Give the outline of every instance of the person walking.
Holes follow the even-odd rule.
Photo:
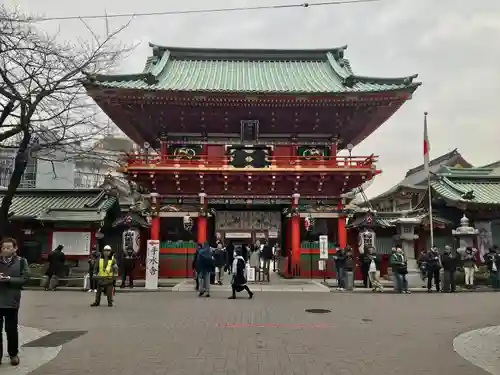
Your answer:
[[[270,282],[270,268],[271,262],[273,258],[273,248],[270,244],[268,240],[264,244],[260,254],[263,264],[263,273],[267,280],[267,282]]]
[[[443,273],[443,286],[442,291],[446,293],[454,293],[456,290],[456,271],[458,267],[459,260],[457,256],[453,254],[452,250],[450,246],[445,246],[442,259]]]
[[[88,292],[97,292],[97,281],[95,277],[96,264],[99,260],[99,254],[95,246],[94,246],[91,253],[89,257],[88,264],[89,286]]]
[[[122,257],[121,268],[121,281],[120,288],[125,288],[127,276],[129,284],[128,283],[129,288],[134,288],[134,275],[133,275],[135,267],[136,258],[136,254],[132,246],[127,246],[123,251]]]
[[[437,292],[441,291],[440,290],[440,271],[442,267],[441,258],[438,249],[434,247],[428,253],[426,262],[427,266],[426,265],[427,271],[427,287],[428,293],[432,293],[432,281],[434,281],[435,287]]]
[[[383,286],[380,280],[380,258],[376,255],[374,247],[369,247],[367,257],[370,261],[368,272],[369,280],[374,292],[376,291],[383,292]]]
[[[232,294],[228,299],[236,299],[236,293],[245,290],[247,291],[249,299],[252,299],[254,294],[247,285],[247,279],[245,273],[246,267],[246,263],[244,259],[241,254],[241,250],[239,248],[236,252],[236,255],[233,262],[232,269],[233,271],[231,283],[232,290]]]
[[[48,266],[47,270],[45,274],[45,290],[55,291],[58,285],[59,281],[59,277],[63,276],[65,265],[65,255],[63,251],[64,245],[59,245],[48,255]]]
[[[220,285],[223,285],[224,276],[225,268],[227,264],[227,256],[226,251],[223,247],[222,242],[218,242],[217,247],[214,251],[213,254],[215,269],[216,279],[216,283]]]
[[[335,264],[336,270],[337,286],[337,290],[342,291],[344,291],[346,287],[345,273],[346,255],[345,251],[343,248],[339,248],[339,249],[335,254],[333,257]]]
[[[212,252],[209,245],[206,241],[199,249],[196,259],[196,269],[198,277],[199,287],[199,297],[205,296],[206,297],[210,297],[210,275],[214,268],[214,262]]]
[[[94,303],[91,304],[91,307],[96,307],[100,305],[101,297],[103,293],[107,296],[108,307],[113,307],[113,297],[114,291],[113,282],[118,273],[118,267],[110,246],[106,245],[103,249],[101,257],[96,264],[95,275],[97,275],[97,279],[98,287]]]
[[[400,246],[397,246],[391,257],[389,261],[393,271],[395,279],[395,291],[398,293],[407,294],[411,293],[408,288],[408,284],[406,276],[408,272],[407,267],[407,261],[402,249]]]
[[[0,243],[1,247],[0,254],[0,320],[1,324],[0,329],[0,363],[4,353],[3,346],[3,336],[2,332],[4,327],[7,341],[7,352],[12,366],[18,366],[20,362],[19,355],[19,343],[18,320],[22,289],[23,286],[29,277],[29,270],[27,260],[21,257],[16,254],[18,249],[16,240],[12,238],[4,238]]]

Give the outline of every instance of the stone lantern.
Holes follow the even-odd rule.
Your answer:
[[[479,236],[479,231],[473,227],[469,225],[469,220],[464,214],[460,222],[460,226],[456,229],[452,231],[452,235],[458,238],[459,242],[459,246],[457,250],[458,253],[463,253],[468,246],[474,248],[474,240]]]

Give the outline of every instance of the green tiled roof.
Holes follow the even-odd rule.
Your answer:
[[[143,73],[130,75],[88,75],[86,86],[96,85],[104,88],[176,91],[185,92],[199,92],[228,93],[232,92],[253,93],[328,93],[333,94],[342,93],[375,92],[401,90],[415,90],[419,83],[412,82],[417,75],[400,78],[374,78],[354,75],[348,60],[344,59],[344,47],[332,49],[310,50],[236,50],[175,48],[152,45],[154,55],[149,57]]]
[[[431,186],[434,192],[446,200],[458,202],[482,205],[500,205],[500,175],[495,173],[495,170],[491,168],[454,168],[446,167],[439,172],[436,179],[431,182]]]
[[[71,190],[48,190],[26,189],[19,189],[14,197],[9,212],[12,219],[30,219],[46,221],[72,221],[89,222],[100,221],[104,219],[108,211],[117,201],[115,197],[108,196],[106,193],[99,189]],[[5,191],[0,190],[0,200]]]

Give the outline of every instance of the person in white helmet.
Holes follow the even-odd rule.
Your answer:
[[[107,297],[108,306],[111,307],[113,306],[113,282],[116,277],[118,272],[118,268],[111,248],[109,245],[105,245],[102,251],[102,255],[96,263],[96,268],[94,274],[97,280],[98,286],[95,301],[91,306],[96,307],[100,305],[102,293],[105,293]]]

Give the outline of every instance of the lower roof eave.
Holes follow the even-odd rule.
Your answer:
[[[302,100],[335,100],[340,98],[354,102],[366,100],[373,101],[374,96],[388,95],[383,99],[406,100],[410,100],[414,91],[418,88],[419,84],[411,84],[407,87],[401,88],[380,90],[364,91],[314,92],[294,91],[243,91],[239,92],[235,91],[214,90],[198,91],[167,90],[163,89],[144,89],[124,88],[88,83],[84,84],[88,95],[95,99],[103,97],[133,97],[139,99],[146,99],[173,98],[178,97],[185,100],[189,99],[197,101],[200,100],[205,101],[211,98],[219,98],[222,96],[229,100],[233,99],[240,101],[244,99],[251,101],[260,100],[264,101],[269,100],[275,101],[281,99],[288,101],[294,98],[298,99],[297,104],[304,104]]]

